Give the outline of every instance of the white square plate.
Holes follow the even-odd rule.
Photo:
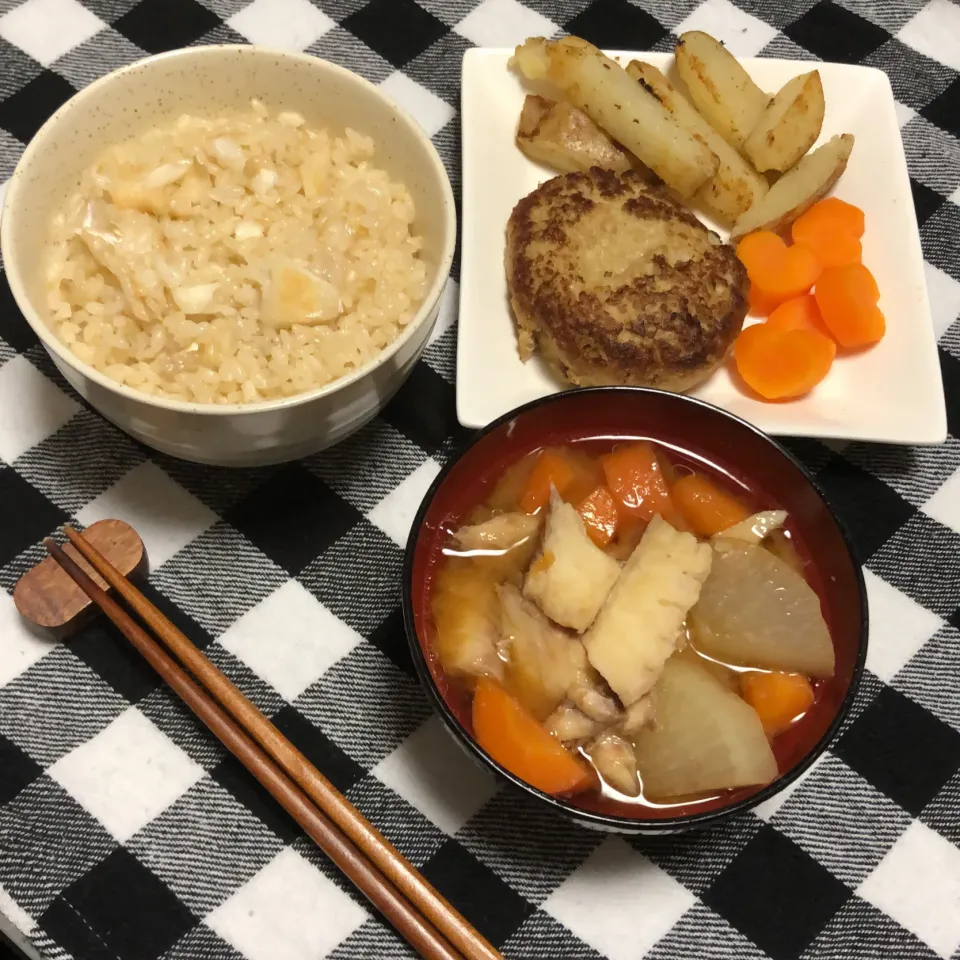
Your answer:
[[[855,134],[856,142],[848,167],[833,193],[866,211],[863,260],[878,279],[888,333],[878,345],[860,354],[838,358],[827,378],[809,396],[787,403],[764,403],[742,394],[724,367],[694,394],[748,420],[770,434],[922,444],[938,444],[946,439],[946,415],[940,369],[924,274],[922,252],[903,149],[889,80],[881,70],[853,65],[816,63],[825,89],[826,113],[820,143],[843,131]],[[514,144],[516,126],[526,91],[520,78],[507,65],[511,50],[471,49],[464,55],[462,80],[463,228],[457,371],[457,416],[466,427],[480,427],[522,404],[563,388],[536,357],[525,364],[519,360],[503,265],[506,222],[515,204],[553,173],[527,159]],[[796,61],[750,58],[741,61],[758,85],[774,93],[788,80],[815,65]],[[656,53],[612,53],[624,63],[639,57],[666,71],[673,55]]]

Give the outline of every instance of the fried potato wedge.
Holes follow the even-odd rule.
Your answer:
[[[769,185],[726,140],[721,137],[659,69],[641,61],[632,61],[626,68],[626,73],[656,98],[678,123],[689,131],[719,158],[719,164],[716,174],[700,188],[692,198],[692,202],[726,223],[732,223],[768,192]]]
[[[819,71],[815,70],[792,79],[777,93],[744,143],[743,153],[759,172],[775,171],[782,172],[794,166],[808,151],[819,137],[824,117],[825,103]]]
[[[719,161],[715,154],[676,121],[656,98],[628,77],[623,68],[592,45],[574,36],[554,41],[533,37],[517,48],[512,62],[527,79],[546,80],[555,85],[570,104],[582,110],[602,129],[649,168],[683,198],[688,199],[717,172]]]
[[[742,148],[748,136],[756,126],[769,103],[770,97],[756,85],[737,60],[720,42],[702,31],[690,31],[681,35],[675,47],[677,69],[697,110],[724,139],[738,150]]]
[[[854,135],[844,134],[835,137],[801,159],[799,163],[780,177],[762,200],[740,217],[731,231],[730,239],[735,240],[758,229],[777,231],[789,225],[832,188],[844,171],[854,144]]]
[[[521,151],[531,159],[561,173],[584,171],[596,166],[622,173],[631,168],[633,159],[582,111],[565,103],[530,94],[525,99],[519,122],[516,141]]]

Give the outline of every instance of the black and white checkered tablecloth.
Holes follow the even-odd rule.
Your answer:
[[[946,0],[646,0],[639,7],[624,0],[318,0],[0,0],[0,182],[8,178],[26,142],[53,110],[86,82],[146,54],[184,45],[242,41],[301,50],[336,61],[381,84],[428,129],[459,186],[459,62],[468,46],[510,46],[530,34],[577,33],[607,47],[668,49],[672,32],[702,27],[739,53],[847,61],[882,67],[892,79],[911,174],[947,395],[951,438],[937,449],[795,443],[852,528],[866,572],[872,618],[869,670],[852,717],[834,746],[796,788],[716,832],[644,841],[583,832],[540,812],[472,766],[433,719],[412,672],[398,610],[401,551],[417,504],[451,446],[463,437],[454,414],[454,280],[437,333],[406,386],[380,418],[336,450],[280,468],[230,471],[197,467],[150,453],[87,409],[64,386],[2,284],[0,311],[0,817],[0,914],[45,957],[91,960],[311,960],[408,956],[406,948],[346,885],[284,814],[198,724],[109,626],[97,622],[66,647],[34,638],[19,624],[9,593],[20,574],[41,557],[40,540],[64,522],[123,517],[139,529],[152,556],[151,596],[509,958],[811,958],[960,958],[960,320],[960,6]]]

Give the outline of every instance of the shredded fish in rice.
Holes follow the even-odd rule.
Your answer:
[[[80,187],[54,219],[46,275],[51,323],[58,336],[78,357],[115,380],[145,393],[203,403],[244,403],[291,396],[323,385],[359,368],[391,343],[415,315],[426,293],[427,265],[418,255],[423,240],[412,233],[415,208],[408,190],[374,165],[374,141],[348,128],[341,137],[308,127],[301,115],[285,111],[273,117],[255,100],[248,113],[211,119],[183,116],[173,124],[109,149],[83,176]]]

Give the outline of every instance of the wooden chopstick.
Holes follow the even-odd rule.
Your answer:
[[[83,536],[70,526],[65,526],[64,533],[77,550],[146,623],[164,644],[317,805],[370,860],[404,897],[408,899],[467,960],[503,960],[502,956],[416,869],[320,772],[215,665]]]
[[[459,953],[440,933],[426,912],[417,909],[359,848],[306,795],[183,670],[112,597],[108,595],[50,538],[43,542],[53,557],[96,605],[100,607],[195,714],[246,767],[421,956],[429,960],[458,960],[484,957],[503,958],[420,877],[420,882],[453,915],[444,919],[448,929],[455,919],[461,925],[459,939],[472,949]],[[225,682],[273,730],[277,738],[285,739],[184,636],[84,539],[68,527],[68,536],[85,556],[106,581],[125,597],[128,587],[166,624],[166,631],[176,631],[189,649]],[[376,836],[415,875],[415,869],[364,819],[368,831]],[[316,774],[359,819],[363,817],[316,770]],[[301,757],[301,766],[313,767],[288,743],[289,750]],[[472,948],[475,942],[487,948],[482,952]]]

